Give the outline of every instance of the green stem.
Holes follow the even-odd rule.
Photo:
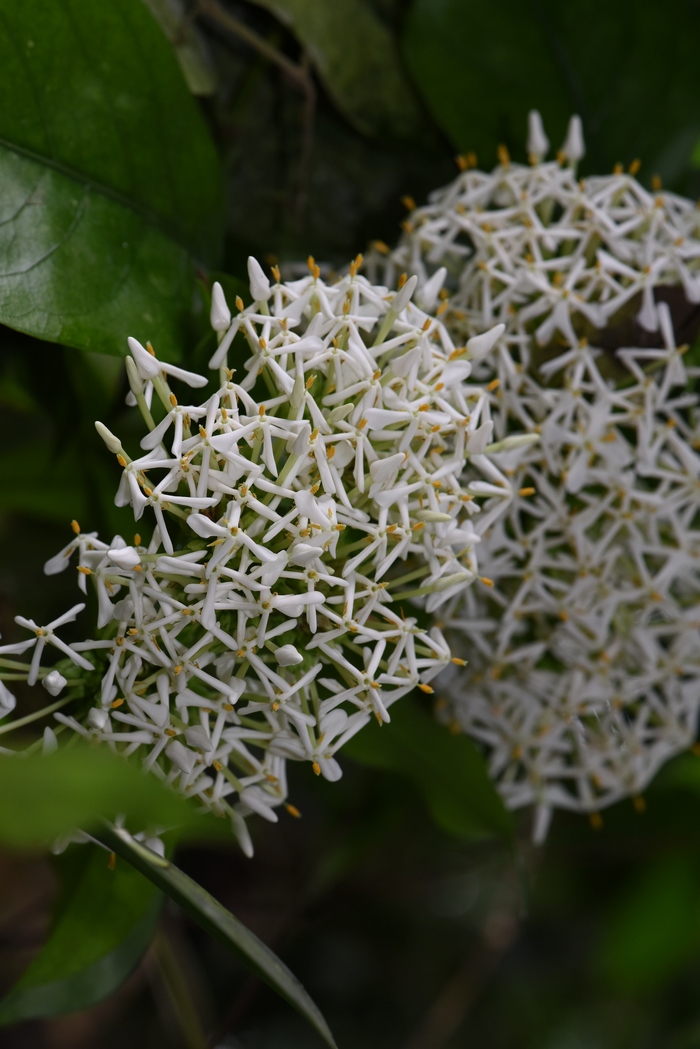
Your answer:
[[[22,727],[50,714],[71,702],[73,697],[67,697],[24,717],[0,727],[0,735],[5,734],[18,728]]]

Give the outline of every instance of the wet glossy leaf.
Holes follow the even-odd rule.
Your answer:
[[[51,1016],[85,1009],[106,998],[118,988],[134,969],[148,947],[157,923],[163,896],[129,864],[119,861],[113,870],[109,869],[107,852],[91,845],[70,850],[59,861],[63,884],[63,891],[47,942],[18,982],[0,1004],[0,1024],[6,1025],[32,1018]]]
[[[359,129],[371,134],[386,132],[401,136],[414,132],[419,119],[411,88],[401,69],[397,46],[389,30],[364,0],[280,0],[252,0],[258,5],[266,8],[291,29],[302,44],[333,100],[344,115]]]
[[[335,1049],[335,1042],[324,1018],[302,985],[278,957],[249,930],[214,898],[173,864],[135,842],[127,835],[110,826],[104,826],[97,833],[97,837],[120,857],[126,860],[173,900],[208,932],[237,956],[245,966],[290,1003],[316,1030],[331,1049]]]
[[[42,338],[92,350],[121,353],[128,334],[151,340],[166,355],[180,352],[193,323],[196,259],[215,264],[220,253],[222,204],[218,161],[206,129],[162,31],[141,0],[118,0],[106,5],[83,0],[59,0],[47,6],[39,0],[14,0],[4,5],[0,22],[0,88],[13,101],[0,112],[0,176],[4,185],[0,213],[0,322]]]
[[[419,701],[408,697],[391,707],[391,724],[386,726],[370,725],[346,744],[343,752],[360,763],[397,772],[413,781],[421,793],[436,822],[446,830],[460,837],[474,838],[494,834],[511,835],[512,822],[488,775],[485,763],[475,746],[466,736],[450,734],[445,727],[439,725]]]
[[[574,0],[568,3],[507,0],[495,6],[486,0],[415,0],[406,23],[405,48],[408,64],[434,116],[460,150],[477,150],[483,168],[494,163],[497,143],[505,142],[524,158],[527,110],[540,109],[555,151],[561,143],[569,116],[575,111],[583,117],[588,148],[586,168],[608,170],[616,162],[641,157],[649,177],[656,169],[670,177],[678,174],[689,159],[697,138],[700,92],[695,71],[695,44],[700,28],[700,9],[681,0],[669,0],[660,19],[657,8],[627,0],[612,5]]]

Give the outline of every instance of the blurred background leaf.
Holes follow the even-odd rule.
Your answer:
[[[438,825],[451,833],[463,838],[477,838],[494,834],[510,836],[513,830],[513,819],[506,810],[489,777],[484,760],[471,740],[465,736],[452,734],[436,722],[431,711],[412,696],[391,707],[391,727],[372,724],[346,744],[343,752],[355,760],[373,767],[391,770],[413,781]]]
[[[113,993],[134,969],[152,940],[162,905],[162,897],[152,884],[128,864],[122,862],[109,869],[107,852],[92,844],[70,851],[57,859],[62,883],[62,896],[58,901],[52,929],[40,952],[0,1005],[0,1025],[4,1026],[26,1019],[74,1012],[91,1006]]]
[[[437,122],[460,150],[475,150],[486,170],[494,164],[497,143],[503,142],[519,157],[523,157],[527,111],[539,108],[555,152],[562,142],[570,114],[581,114],[588,149],[583,169],[597,173],[609,171],[614,163],[642,158],[648,178],[655,172],[675,182],[686,173],[700,130],[695,54],[700,28],[700,8],[686,0],[669,0],[661,18],[655,6],[622,0],[613,4],[578,0],[563,5],[552,0],[504,0],[496,6],[484,0],[414,0],[406,23],[404,40],[406,57],[416,81]]]
[[[17,847],[25,847],[42,843],[48,844],[77,828],[90,832],[103,818],[113,818],[120,814],[135,821],[139,827],[178,827],[193,830],[206,824],[208,832],[216,836],[220,820],[203,818],[185,798],[161,783],[156,777],[145,775],[139,764],[131,762],[103,748],[97,750],[78,742],[47,756],[35,754],[27,757],[0,756],[0,842]]]
[[[128,333],[144,341],[151,338],[164,355],[182,354],[196,305],[194,275],[196,259],[211,264],[221,257],[222,203],[219,166],[215,150],[166,39],[141,0],[120,0],[98,6],[86,0],[58,0],[48,8],[38,0],[18,4],[5,4],[0,25],[0,87],[13,104],[4,106],[0,118],[0,167],[4,188],[0,220],[0,320],[11,327],[46,339],[85,349],[122,353]]]
[[[359,130],[372,135],[388,132],[400,137],[408,136],[418,130],[420,117],[410,84],[402,72],[396,40],[366,0],[335,0],[331,5],[324,0],[253,0],[256,4],[269,10],[284,24],[289,26],[300,42],[339,111]]]

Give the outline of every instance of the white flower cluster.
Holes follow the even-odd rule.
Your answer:
[[[151,542],[102,541],[74,525],[75,537],[45,568],[51,574],[77,562],[78,582],[95,590],[101,639],[66,645],[54,632],[83,608],[82,604],[46,627],[17,617],[34,637],[0,649],[0,674],[39,680],[55,695],[75,682],[39,666],[48,643],[94,678],[97,695],[82,708],[69,698],[53,704],[60,731],[66,727],[127,754],[138,752],[145,767],[219,815],[228,815],[245,850],[251,850],[244,817],[253,811],[272,821],[287,795],[286,760],[306,760],[330,781],[342,775],[335,753],[374,716],[387,723],[391,705],[416,687],[432,693],[429,682],[452,658],[440,629],[422,627],[405,601],[416,596],[430,613],[477,578],[475,517],[495,520],[515,494],[508,480],[494,465],[487,391],[470,381],[471,360],[486,355],[503,330],[499,327],[457,348],[442,324],[411,302],[415,278],[394,294],[352,271],[337,283],[323,283],[312,259],[306,278],[272,286],[255,260],[249,260],[253,305],[239,309],[233,322],[220,285],[214,285],[211,319],[220,341],[210,366],[219,372],[218,388],[199,406],[179,402],[168,379],[201,388],[207,379],[162,362],[132,338],[127,363],[132,402],[138,405],[149,430],[135,459],[101,423],[95,425],[124,472],[115,502],[132,507],[136,521],[153,514],[155,526]],[[7,658],[34,648],[30,666]],[[47,729],[44,745],[54,748],[57,736]],[[160,404],[161,421],[153,419],[153,403]],[[228,355],[244,365],[239,377]]]
[[[415,274],[420,280],[416,298],[426,309],[434,309],[445,280],[451,286],[445,321],[453,334],[472,334],[503,322],[507,327],[510,346],[534,339],[540,347],[554,343],[575,345],[582,336],[594,341],[595,333],[633,313],[645,331],[658,331],[653,289],[663,285],[681,286],[689,303],[700,303],[700,210],[694,202],[668,192],[646,190],[635,178],[636,163],[627,174],[620,168],[610,175],[577,179],[574,166],[584,153],[579,121],[575,116],[557,161],[538,162],[549,146],[536,114],[531,114],[529,150],[532,165],[512,163],[502,148],[501,162],[490,174],[467,168],[447,187],[432,193],[426,206],[411,209],[400,245],[384,259],[375,253],[370,270],[392,286],[399,273]]]
[[[628,173],[577,181],[569,164],[583,155],[582,137],[575,117],[559,162],[539,163],[548,146],[536,113],[530,127],[531,167],[513,164],[505,157],[491,174],[467,170],[410,217],[402,243],[382,263],[390,281],[397,267],[420,276],[416,299],[432,306],[449,272],[454,294],[445,297],[441,313],[453,335],[467,336],[501,320],[506,334],[475,374],[488,385],[497,441],[515,429],[540,432],[542,442],[515,458],[507,452],[495,458],[519,495],[509,503],[507,515],[481,532],[480,563],[495,588],[473,590],[453,601],[442,623],[454,651],[470,660],[466,676],[444,678],[443,718],[478,738],[489,750],[490,770],[510,808],[536,804],[535,837],[544,837],[553,806],[592,812],[625,796],[638,797],[663,762],[696,740],[700,705],[700,424],[682,348],[676,346],[669,307],[654,300],[659,284],[680,286],[690,302],[700,301],[700,212],[694,203],[665,192],[649,193]],[[659,331],[654,348],[628,347],[606,352],[594,346],[628,312],[642,329]]]

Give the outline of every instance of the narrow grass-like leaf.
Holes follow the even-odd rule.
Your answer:
[[[335,1049],[336,1044],[325,1020],[315,1004],[299,981],[276,955],[213,897],[173,864],[140,845],[127,834],[110,825],[105,825],[96,832],[96,837],[117,855],[130,863],[158,888],[172,899],[210,934],[240,958],[244,965],[285,999],[312,1025],[331,1049]]]

